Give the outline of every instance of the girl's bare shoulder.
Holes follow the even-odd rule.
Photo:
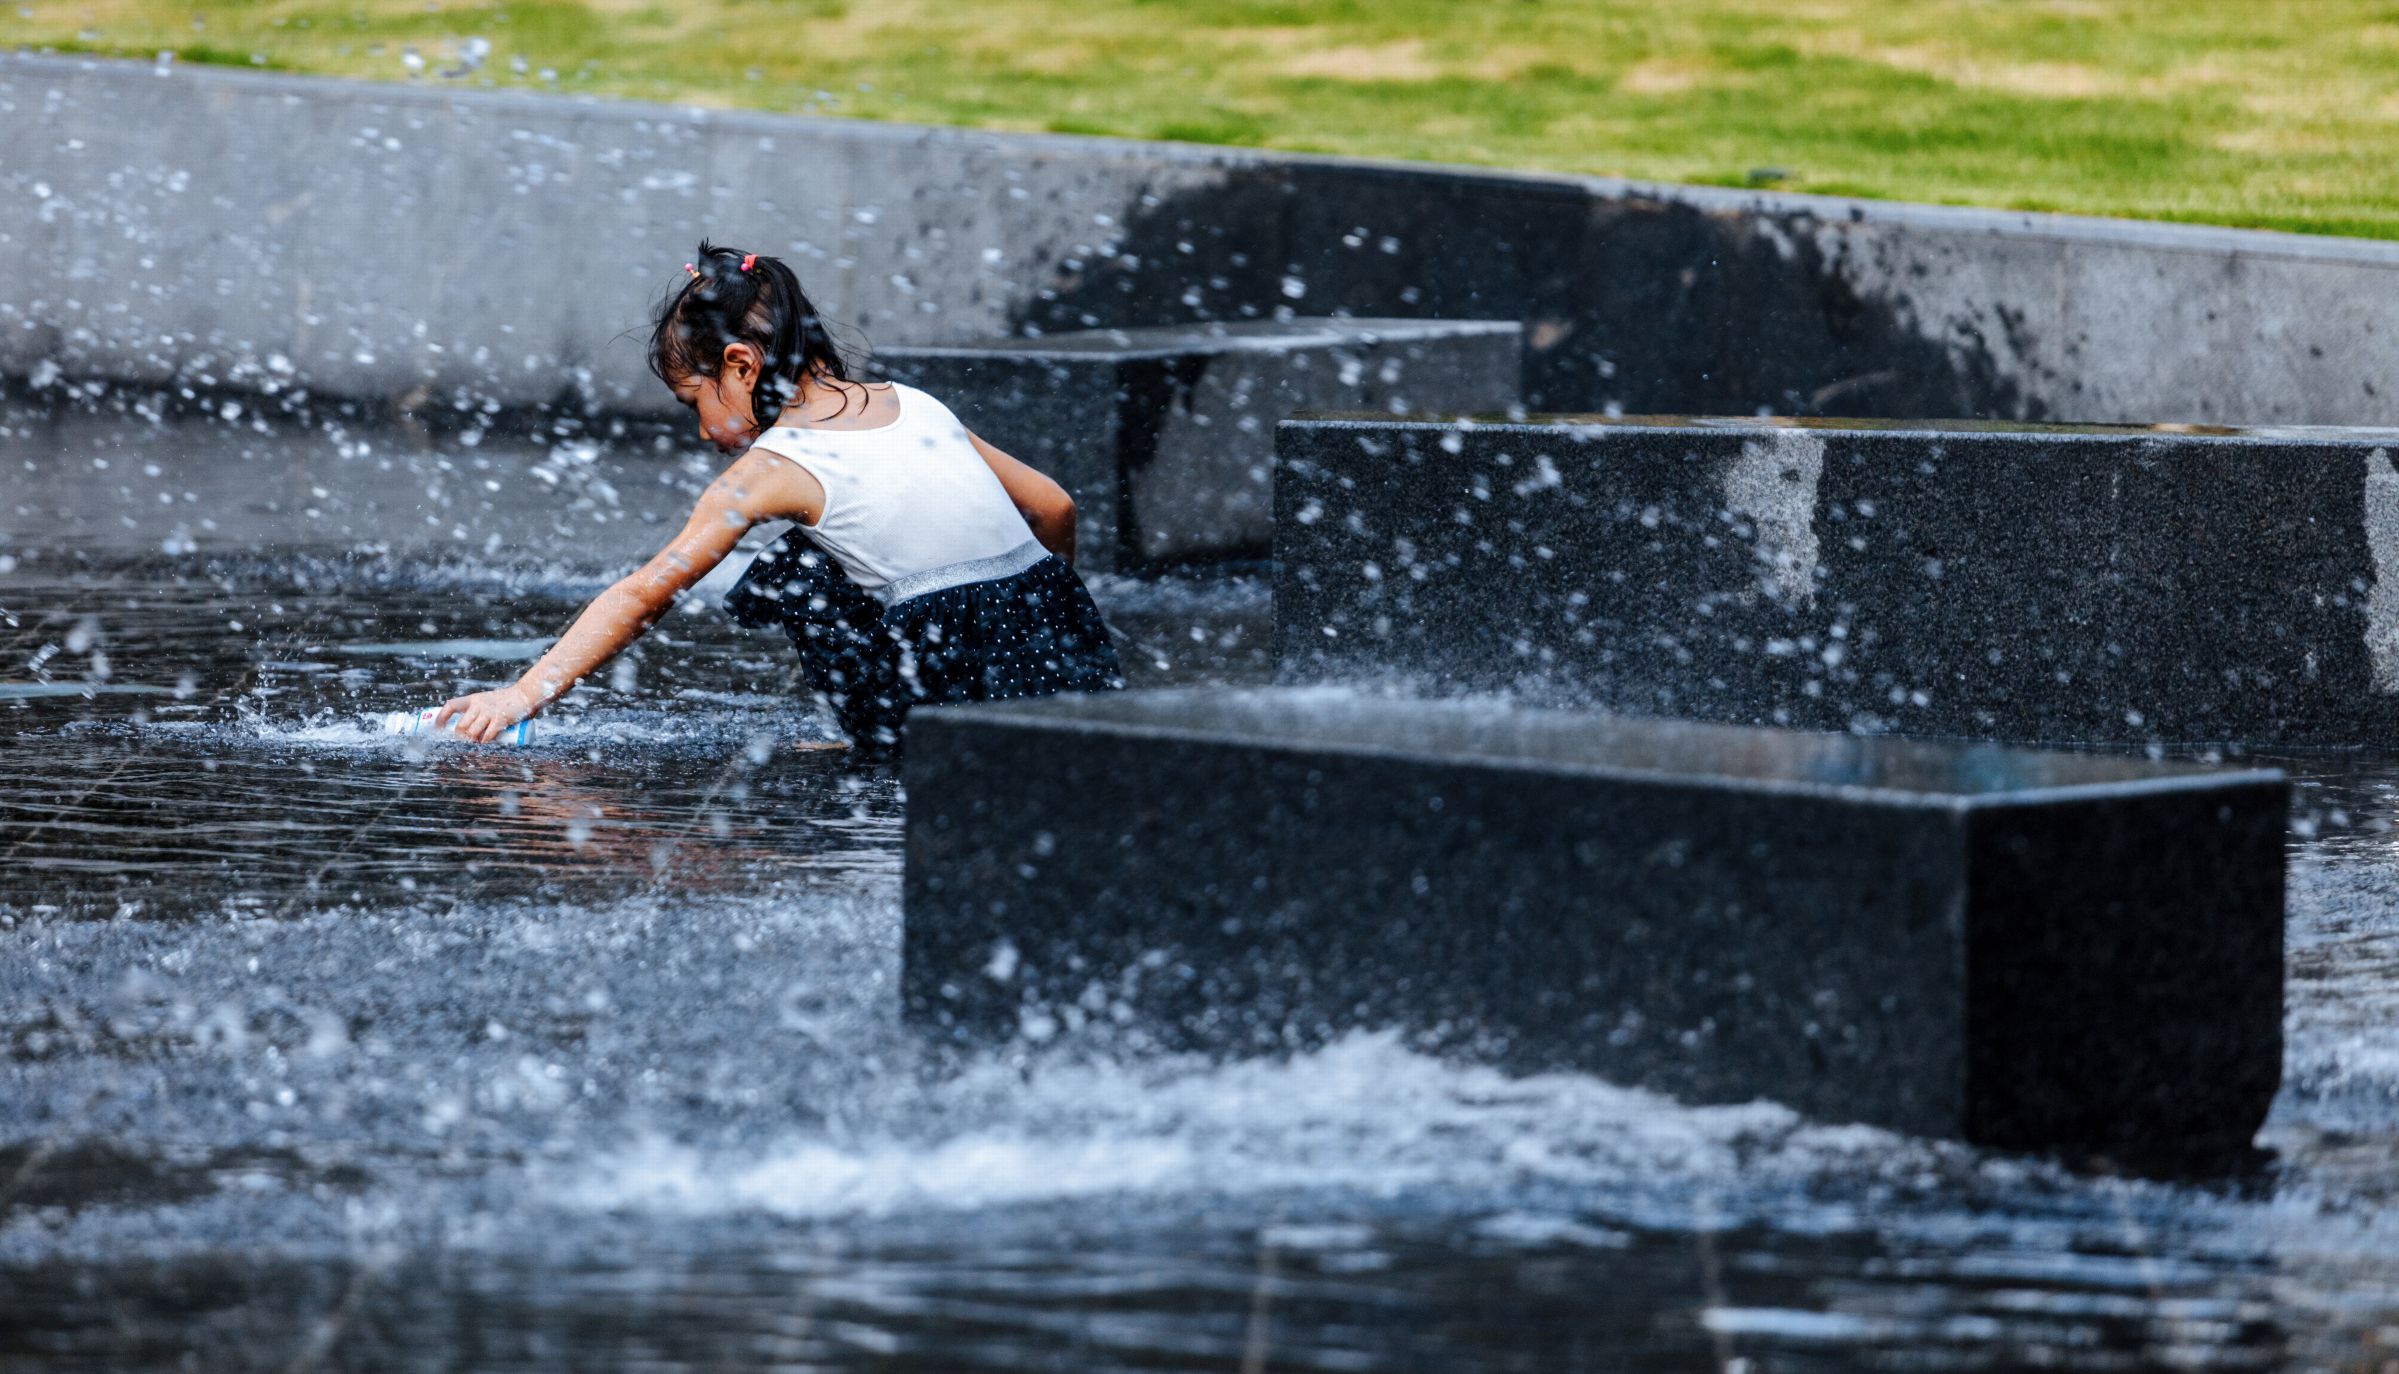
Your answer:
[[[816,478],[801,466],[763,446],[751,448],[734,460],[712,483],[704,501],[713,497],[755,522],[767,520],[813,520],[823,501],[823,488]]]

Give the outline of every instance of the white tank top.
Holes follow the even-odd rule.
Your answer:
[[[889,604],[948,587],[1022,572],[1046,555],[992,469],[972,444],[965,427],[941,401],[911,386],[893,384],[898,417],[882,427],[846,430],[780,426],[764,431],[752,447],[781,456],[812,474],[825,491],[825,504],[818,523],[802,527],[856,582]]]

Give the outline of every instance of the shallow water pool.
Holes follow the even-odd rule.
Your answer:
[[[963,1060],[932,1054],[897,1019],[899,789],[890,775],[846,769],[775,638],[736,631],[703,596],[542,723],[534,748],[474,750],[381,736],[375,717],[510,677],[587,596],[662,541],[709,470],[640,436],[464,437],[104,415],[0,416],[0,1014],[0,1369],[1332,1369],[2381,1368],[2399,1346],[2399,851],[2390,834],[2399,760],[2338,754],[2276,759],[2302,779],[2294,850],[2287,1080],[2254,1170],[2199,1182],[2126,1179],[1797,1117],[1770,1103],[1693,1109],[1577,1074],[1513,1079],[1366,1034],[1285,1061],[1120,1061],[1021,1048]],[[1142,683],[1259,680],[1271,611],[1259,580],[1231,574],[1097,584]]]

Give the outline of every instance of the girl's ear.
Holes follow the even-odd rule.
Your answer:
[[[762,361],[759,351],[745,342],[735,342],[727,345],[724,351],[720,376],[728,382],[737,384],[740,390],[746,393],[760,376]]]

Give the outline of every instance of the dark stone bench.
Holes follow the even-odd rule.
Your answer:
[[[2121,758],[1271,690],[1138,693],[919,711],[909,727],[904,998],[913,1019],[970,1043],[1091,1021],[1152,1046],[1272,1053],[1359,1027],[1392,1026],[1520,1070],[1571,1067],[1709,1102],[1775,1097],[1811,1114],[2010,1147],[2094,1149],[2134,1157],[2245,1146],[2280,1080],[2285,779],[2272,771],[2225,772]]]
[[[1081,562],[1100,571],[1154,564],[1265,556],[1270,552],[1275,424],[1297,410],[1342,409],[1388,414],[1504,411],[1519,399],[1521,328],[1515,322],[1330,319],[1296,319],[1081,332],[940,347],[893,347],[877,352],[876,370],[939,395],[977,434],[1059,479],[1078,500]]]
[[[1277,653],[1280,681],[1395,679],[1424,694],[1497,690],[1535,701],[1756,724],[2048,741],[2225,741],[2399,745],[2399,442],[2393,431],[2268,431],[1552,417],[1513,425],[1303,419],[1282,428],[1277,490]]]

